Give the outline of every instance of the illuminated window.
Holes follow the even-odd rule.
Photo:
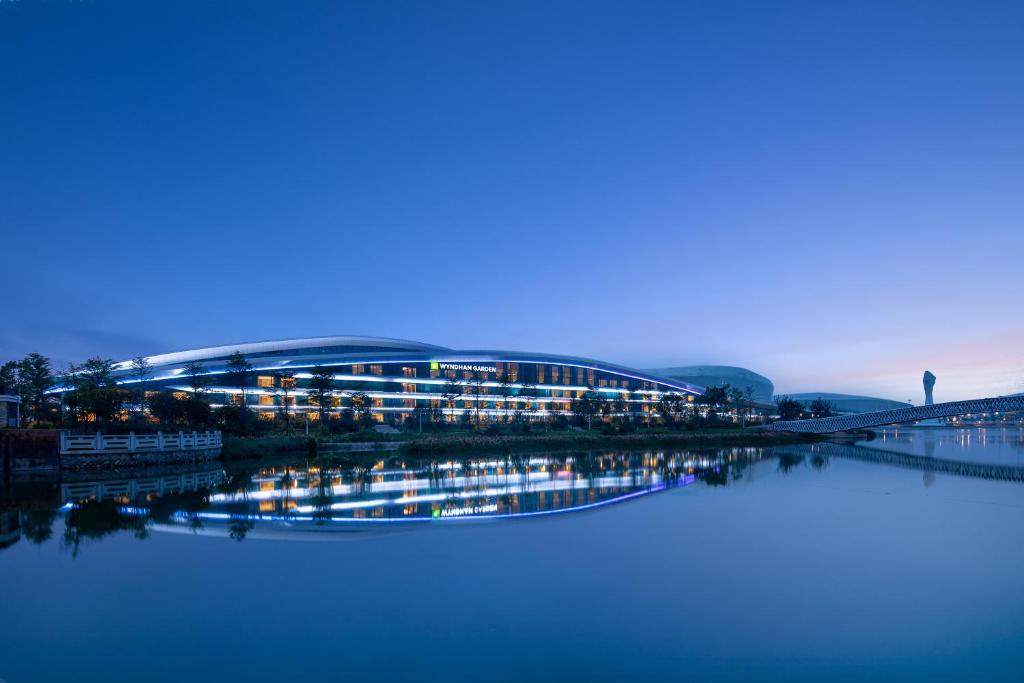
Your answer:
[[[370,365],[370,373],[378,376],[383,374],[383,369],[382,365],[378,364]]]
[[[364,374],[365,370],[364,365],[360,364],[352,364],[352,374]]]
[[[537,376],[537,383],[545,383],[545,369],[544,365],[537,364],[536,368]]]
[[[402,369],[404,377],[417,377],[417,369],[414,367],[403,367]]]
[[[570,368],[563,366],[562,371],[562,380],[564,385],[568,385],[571,384],[571,373]]]
[[[257,376],[257,387],[264,388],[272,388],[274,385],[273,376]]]
[[[295,378],[283,377],[280,380],[282,388],[293,388],[296,386],[296,382]]]
[[[173,397],[178,400],[187,400],[189,397],[188,393],[184,392],[174,392]]]
[[[559,366],[555,366],[551,368],[551,383],[559,383]]]
[[[402,383],[402,391],[406,393],[415,393],[417,390],[417,385],[413,383]]]
[[[272,395],[268,395],[264,394],[259,396],[259,405],[274,405],[274,398]]]
[[[576,385],[580,385],[584,384],[584,372],[583,368],[576,368]]]

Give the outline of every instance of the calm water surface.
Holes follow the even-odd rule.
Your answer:
[[[0,517],[0,677],[6,681],[209,680],[447,681],[800,680],[1021,681],[1024,674],[1024,432],[1018,429],[888,429],[871,443],[712,451],[493,455],[419,463],[390,457],[370,469],[342,462],[320,469],[303,465],[251,471],[164,471],[159,476],[18,478],[5,482]]]

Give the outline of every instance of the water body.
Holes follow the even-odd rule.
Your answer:
[[[0,677],[9,683],[62,680],[247,681],[317,680],[569,681],[674,680],[841,681],[1024,681],[1024,497],[1024,430],[889,429],[867,444],[697,451],[507,456],[492,454],[425,462],[390,458],[371,469],[343,462],[323,469],[301,465],[252,471],[180,470],[117,478],[84,475],[5,481],[0,518]]]

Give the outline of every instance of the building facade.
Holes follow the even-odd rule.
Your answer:
[[[0,428],[18,428],[20,425],[20,396],[0,394]]]
[[[403,340],[345,336],[234,344],[147,357],[149,369],[140,375],[129,360],[115,364],[115,376],[119,384],[147,392],[170,391],[182,398],[201,390],[213,407],[241,405],[244,396],[246,405],[268,419],[281,412],[319,417],[320,407],[309,389],[314,372],[329,373],[331,385],[324,410],[330,415],[365,409],[375,422],[392,421],[429,411],[447,421],[471,418],[482,421],[514,417],[528,419],[572,413],[574,400],[584,399],[599,404],[601,415],[642,415],[654,412],[665,394],[692,401],[703,392],[701,387],[638,370],[584,358],[533,353],[480,350],[463,351]],[[241,354],[252,367],[243,377],[228,364],[233,354]]]

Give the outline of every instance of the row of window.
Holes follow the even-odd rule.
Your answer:
[[[443,367],[444,363],[397,364],[357,364],[330,366],[335,373],[355,376],[368,375],[381,377],[410,378],[424,377],[468,381],[482,381],[541,384],[557,384],[634,390],[657,389],[657,383],[622,377],[612,373],[588,368],[541,364],[524,364],[512,362],[496,362],[491,365],[478,366],[495,368],[487,371]],[[292,377],[269,374],[259,374],[256,379],[256,386],[262,388],[290,388],[296,386],[296,380]]]

